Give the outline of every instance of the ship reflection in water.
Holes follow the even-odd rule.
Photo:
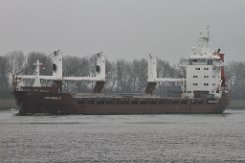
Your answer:
[[[13,112],[9,111],[0,112],[0,162],[245,162],[244,148],[245,140],[245,111],[235,111],[227,110],[224,114],[192,115],[129,115],[86,115],[52,116],[15,116]]]

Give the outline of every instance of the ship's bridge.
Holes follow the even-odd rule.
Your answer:
[[[210,55],[204,55],[206,56],[198,55],[192,55],[187,58],[184,58],[180,60],[180,66],[195,65],[213,65],[215,67],[220,67],[224,66],[223,62],[220,58],[220,57],[217,53],[213,53]]]
[[[222,94],[221,90],[222,84],[223,79],[224,81],[224,72],[223,68],[224,64],[224,54],[220,53],[220,49],[216,51],[212,51],[210,50],[208,45],[209,39],[209,29],[208,27],[205,31],[200,34],[199,43],[198,47],[197,48],[193,47],[192,50],[192,54],[187,57],[180,60],[180,66],[184,67],[186,71],[186,82],[184,86],[184,92],[182,95],[185,97],[196,98],[200,97],[205,94],[215,96],[213,97],[218,99],[220,98]]]

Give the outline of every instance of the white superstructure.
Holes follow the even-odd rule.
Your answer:
[[[208,26],[207,29],[200,33],[199,44],[198,48],[193,47],[193,51],[191,55],[186,58],[181,60],[180,65],[185,68],[186,72],[186,78],[181,79],[171,78],[158,78],[156,69],[157,69],[156,61],[156,57],[154,54],[150,54],[148,60],[148,84],[145,92],[152,94],[156,86],[157,82],[173,82],[177,83],[182,86],[181,93],[181,97],[186,98],[204,98],[206,97],[214,99],[218,99],[221,97],[224,86],[224,72],[221,72],[225,69],[223,68],[224,64],[224,54],[219,53],[220,49],[216,52],[212,52],[209,48],[208,43],[210,39],[210,32]],[[223,80],[223,85],[221,84]]]
[[[186,70],[186,81],[184,86],[184,90],[185,90],[182,95],[184,97],[190,98],[199,97],[203,97],[203,95],[207,95],[211,96],[216,99],[220,98],[222,94],[221,85],[224,78],[223,73],[222,75],[221,71],[223,68],[224,64],[222,55],[225,55],[219,53],[220,49],[216,52],[214,52],[210,51],[208,44],[210,38],[209,34],[210,32],[208,26],[207,29],[200,33],[199,45],[198,48],[193,48],[193,52],[192,53],[188,58],[181,60],[180,65],[184,67]]]

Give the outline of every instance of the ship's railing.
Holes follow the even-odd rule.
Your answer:
[[[202,104],[210,104],[207,99],[202,99],[198,98],[194,99],[178,99],[172,98],[174,99],[168,98],[155,99],[153,98],[77,98],[76,101],[80,104],[93,104],[104,105],[108,104],[113,105],[133,105],[131,104],[138,105],[166,105],[170,104],[183,105]]]
[[[151,95],[144,93],[119,93],[111,94],[95,93],[72,93],[72,96],[75,98],[139,98],[143,99],[148,98],[160,98],[159,96],[155,95]]]
[[[55,87],[38,87],[27,86],[23,87],[19,87],[15,89],[18,91],[22,91],[35,92],[57,92],[57,88]]]

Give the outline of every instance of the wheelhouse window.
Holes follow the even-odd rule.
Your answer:
[[[210,65],[214,64],[213,63],[213,60],[208,60],[207,64]]]

